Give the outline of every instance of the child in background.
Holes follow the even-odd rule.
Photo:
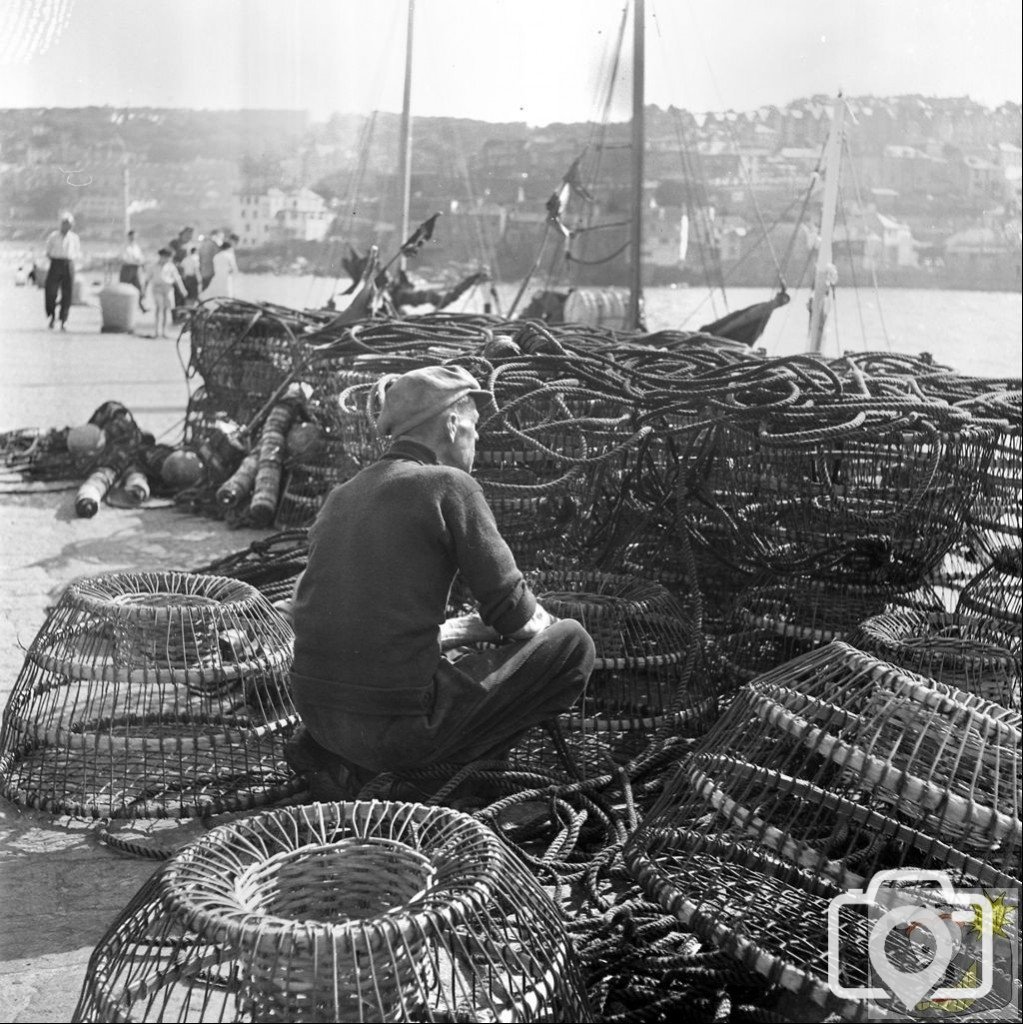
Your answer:
[[[175,303],[175,293],[179,291],[183,297],[186,293],[185,285],[177,268],[171,260],[171,249],[161,248],[158,253],[159,260],[154,270],[151,284],[154,302],[156,337],[167,337],[166,327]]]

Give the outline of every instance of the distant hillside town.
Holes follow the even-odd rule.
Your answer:
[[[302,112],[92,108],[0,110],[0,231],[30,252],[39,245],[61,209],[71,209],[88,252],[96,261],[115,251],[128,220],[152,251],[187,223],[201,233],[221,226],[240,235],[239,258],[251,269],[304,270],[340,276],[348,248],[394,253],[399,243],[398,114],[337,115],[314,123]],[[991,109],[967,98],[851,98],[835,251],[841,275],[884,285],[1019,289],[1021,281],[1021,107],[1013,102]],[[413,224],[439,211],[438,228],[413,269],[441,274],[485,267],[498,279],[519,279],[533,264],[542,243],[552,256],[544,265],[578,284],[623,281],[627,247],[630,145],[628,124],[558,123],[543,127],[448,118],[414,118],[411,211]],[[809,192],[831,122],[833,100],[819,96],[750,111],[696,114],[676,108],[647,107],[644,266],[650,283],[721,283],[740,285],[800,284],[811,262],[819,195]],[[552,213],[550,199],[569,177],[569,202]]]

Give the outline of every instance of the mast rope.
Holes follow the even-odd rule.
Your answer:
[[[871,261],[871,274],[873,289],[883,336],[888,350],[892,352],[892,343],[887,330],[876,273],[876,269]],[[863,206],[859,181],[848,135],[846,134],[843,140],[845,151],[848,157],[848,163],[851,172],[857,204],[862,211]]]
[[[628,249],[631,245],[631,241],[627,241],[609,254],[603,257],[595,259],[586,259],[572,255],[571,251],[566,251],[565,258],[566,262],[575,263],[587,266],[594,266],[609,262],[616,258]]]
[[[846,233],[847,253],[849,264],[851,285],[855,300],[864,348],[867,344],[867,333],[863,309],[856,276],[855,260],[851,245],[851,232],[840,186],[839,196],[840,200],[839,206],[841,221]],[[866,258],[866,232],[864,228],[864,258]],[[836,340],[837,338],[837,326],[836,322]],[[860,207],[861,213],[862,218],[862,207]]]

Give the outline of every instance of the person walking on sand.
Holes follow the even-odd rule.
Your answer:
[[[136,240],[134,230],[128,230],[126,238],[126,243],[122,251],[119,281],[131,285],[139,291],[139,309],[143,312],[147,311],[144,301],[145,293],[145,286],[142,275],[145,261],[142,251]]]
[[[81,245],[79,237],[73,230],[74,218],[69,211],[61,215],[60,227],[46,238],[45,255],[50,261],[44,289],[45,310],[50,330],[54,327],[57,314],[57,298],[59,292],[60,302],[59,315],[61,331],[65,330],[72,299],[75,265],[81,258]]]
[[[166,327],[171,318],[171,312],[174,307],[176,294],[185,295],[185,287],[180,274],[171,259],[172,253],[169,248],[161,248],[158,253],[159,258],[152,277],[152,284],[155,318],[155,338],[167,337]]]

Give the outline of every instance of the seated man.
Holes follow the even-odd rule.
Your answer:
[[[462,367],[438,366],[415,369],[395,379],[386,392],[377,429],[395,439],[388,453],[331,492],[309,533],[309,562],[296,587],[292,611],[296,636],[292,677],[295,702],[308,736],[290,745],[289,761],[322,781],[324,764],[316,745],[334,754],[336,793],[312,792],[317,799],[349,798],[375,773],[502,757],[528,728],[568,709],[584,689],[595,659],[593,642],[577,621],[555,619],[534,599],[499,531],[479,484],[469,475],[474,461],[480,403],[494,401]],[[446,606],[455,572],[460,572],[478,602],[480,613],[445,621]],[[449,661],[441,649],[480,640],[509,642],[497,648]]]

